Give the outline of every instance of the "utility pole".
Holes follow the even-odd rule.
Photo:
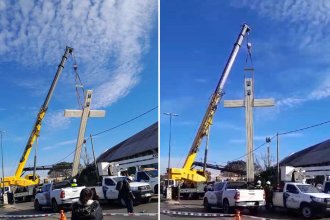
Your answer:
[[[171,133],[172,117],[175,116],[179,116],[178,114],[172,113],[164,113],[162,114],[168,115],[170,119],[170,123],[169,136],[169,145],[168,160],[168,169],[167,171],[168,175],[168,179],[170,178],[169,175],[170,165],[171,149]]]
[[[270,154],[270,146],[271,138],[267,137],[266,139],[267,147],[267,163],[266,167],[267,165],[266,169],[269,169],[270,165],[271,167]]]
[[[97,179],[97,183],[99,183],[99,179],[100,180],[97,166],[95,154],[93,141],[92,136],[92,134],[90,134],[90,138],[92,147],[93,157],[95,169]]]
[[[6,132],[2,130],[1,132],[0,130],[1,138],[1,147],[2,163],[2,181],[3,187],[2,191],[3,189],[3,195],[5,191],[4,176],[5,176],[4,173],[4,164],[3,149],[3,142],[2,144],[3,137],[3,133],[4,133]]]
[[[276,136],[277,140],[277,186],[279,186],[280,182],[280,174],[279,159],[279,135],[277,132]]]

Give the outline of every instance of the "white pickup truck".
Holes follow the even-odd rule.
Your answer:
[[[158,170],[156,169],[152,169],[154,170],[150,170],[138,171],[136,172],[135,179],[134,180],[138,182],[144,182],[149,183],[151,187],[153,190],[154,194],[158,194],[159,184],[158,186],[159,181],[158,176]]]
[[[71,187],[71,186],[70,182],[66,181],[62,182],[56,183],[50,183],[43,185],[41,191],[36,194],[34,202],[34,206],[35,210],[40,211],[43,207],[47,206],[52,208],[54,212],[58,212],[61,206],[62,207],[70,207],[72,203],[78,201],[79,199],[81,190],[85,188],[85,186],[77,187]]]
[[[311,218],[316,215],[323,215],[326,211],[330,211],[330,195],[325,193],[320,192],[317,188],[311,185],[302,183],[290,182],[286,182],[283,188],[284,189],[277,192],[273,192],[272,202],[273,208],[279,207],[288,209],[299,210],[303,218]]]
[[[122,181],[128,177],[122,176],[103,176],[102,179],[102,186],[93,186],[88,188],[95,189],[96,193],[101,200],[107,200],[111,201],[118,200],[119,191],[117,190],[116,189],[117,182]],[[131,182],[130,185],[132,191],[135,197],[135,202],[141,202],[145,203],[150,202],[151,198],[153,195],[153,191],[148,183],[138,182]],[[122,205],[125,205],[124,201],[120,201]]]
[[[209,187],[207,191],[204,196],[203,201],[204,208],[209,212],[212,207],[218,207],[223,208],[223,213],[228,213],[232,212],[236,208],[248,208],[252,212],[257,212],[259,207],[265,205],[265,195],[263,189],[255,189],[255,186],[250,185],[246,182],[216,182],[213,187]]]

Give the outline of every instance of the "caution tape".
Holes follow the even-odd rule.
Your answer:
[[[56,215],[60,215],[57,213],[52,213],[48,214],[39,214],[23,215],[0,215],[0,218],[32,218],[47,217]]]
[[[0,218],[33,218],[44,217],[48,217],[56,215],[59,215],[59,213],[52,213],[50,214],[41,214],[23,215],[0,215]],[[103,213],[103,216],[156,216],[159,214],[157,213]]]
[[[157,213],[103,213],[103,216],[156,216],[159,214]]]
[[[236,215],[232,214],[228,214],[214,213],[204,213],[190,212],[176,211],[162,210],[161,213],[164,214],[176,215],[183,216],[190,216],[207,217],[233,217]]]

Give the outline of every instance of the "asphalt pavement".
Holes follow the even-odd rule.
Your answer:
[[[232,220],[236,218],[232,217],[212,217],[212,214],[221,215],[222,211],[220,208],[214,208],[209,212],[205,211],[202,204],[202,200],[180,200],[179,202],[175,201],[168,201],[162,200],[160,205],[161,213],[164,211],[169,211],[169,214],[161,214],[160,217],[163,220],[163,219],[167,220],[172,219],[180,219],[184,220],[189,219],[199,220],[211,219],[217,219]],[[266,210],[262,207],[260,208],[258,213],[254,215],[250,214],[248,210],[241,210],[241,219],[244,220],[261,220],[265,219],[270,220],[274,219],[279,220],[289,219],[292,220],[300,220],[303,218],[296,212],[292,211],[288,212],[287,210],[281,209],[277,209],[271,212]],[[320,220],[330,219],[329,213],[326,218],[317,218]],[[200,217],[205,214],[207,213],[211,213],[207,216]]]

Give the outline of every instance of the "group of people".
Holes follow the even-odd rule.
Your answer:
[[[273,189],[272,189],[270,181],[266,181],[266,185],[263,187],[262,188],[261,182],[262,181],[258,180],[256,186],[256,188],[263,189],[264,189],[265,195],[266,209],[272,208],[271,207],[272,203]]]
[[[84,188],[81,192],[78,202],[72,204],[72,215],[71,220],[103,220],[103,212],[99,202],[98,201],[98,197],[95,192],[88,188]],[[121,186],[119,190],[119,199],[123,199],[125,203],[128,213],[134,213],[133,206],[133,200],[135,199],[134,195],[131,190],[129,183],[131,182],[131,178],[127,178],[122,181]],[[77,186],[76,180],[74,179],[71,185],[73,187]]]

